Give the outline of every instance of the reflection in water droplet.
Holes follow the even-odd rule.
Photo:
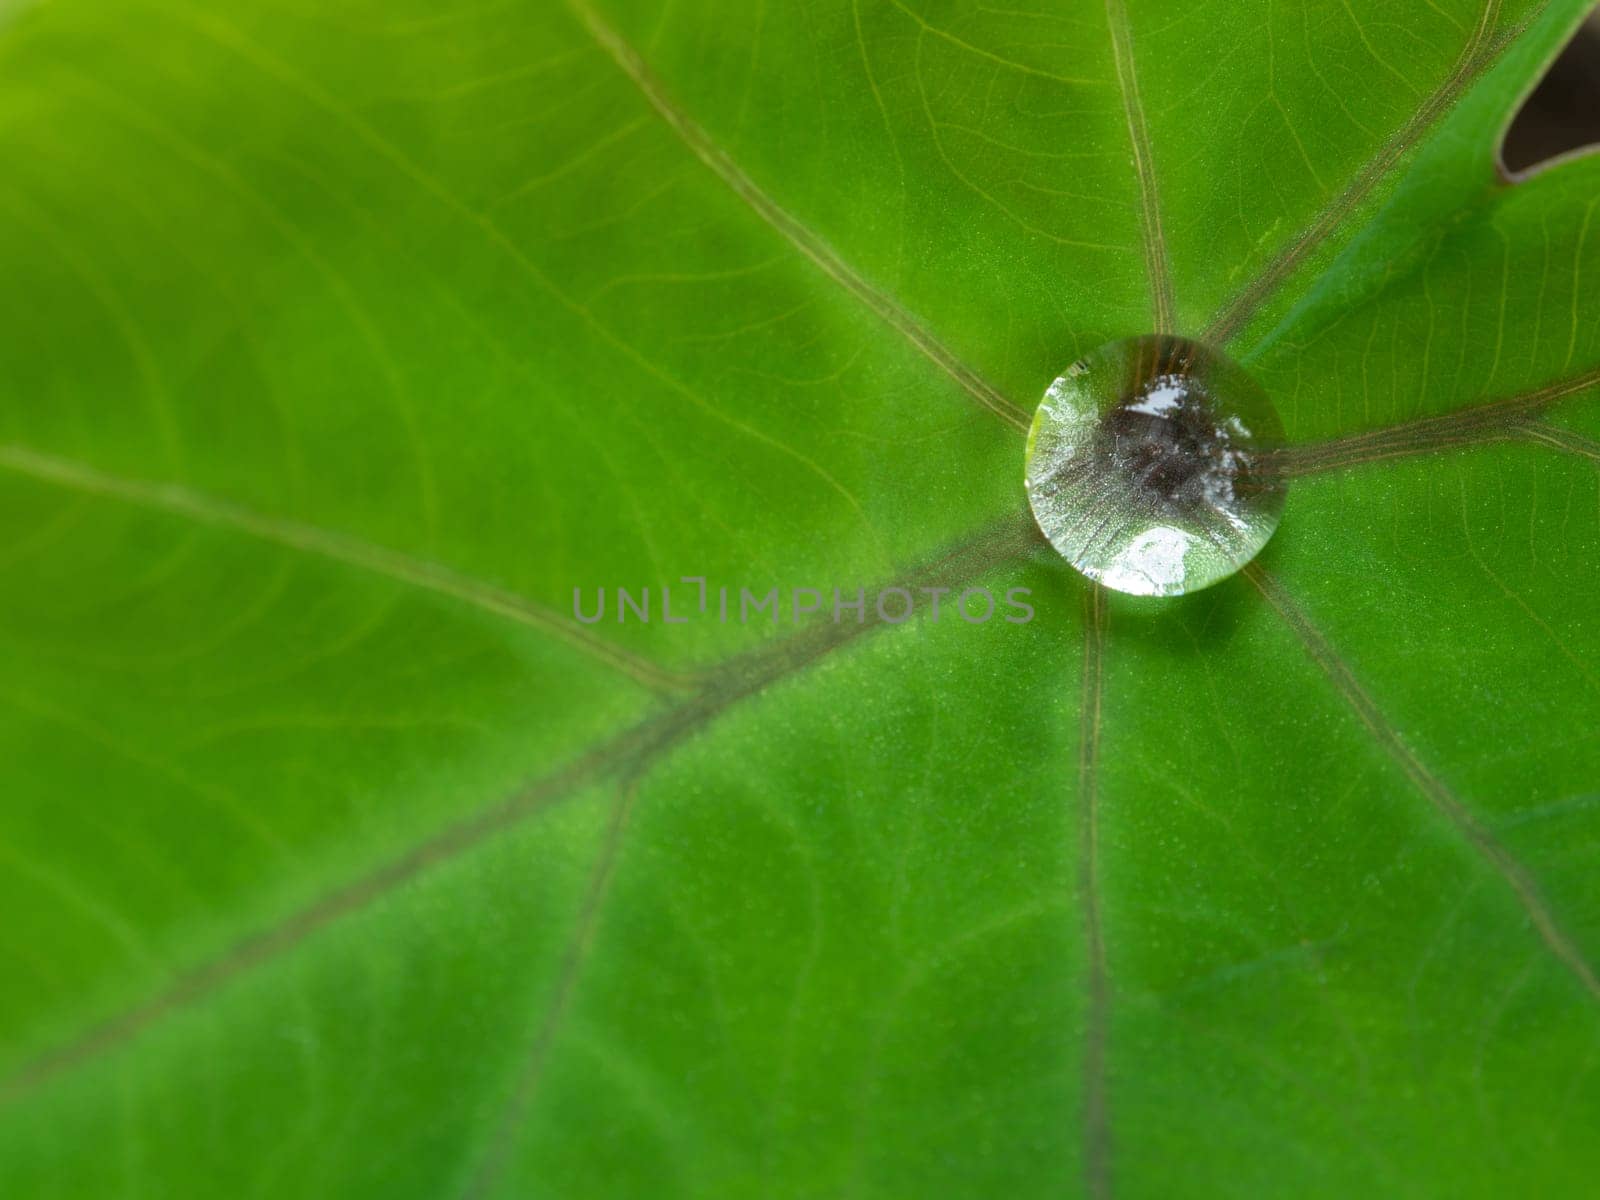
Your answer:
[[[1026,485],[1034,516],[1049,542],[1082,573],[1116,590],[1139,595],[1171,596],[1198,590],[1233,574],[1258,553],[1275,531],[1285,501],[1285,482],[1264,469],[1263,455],[1283,444],[1282,427],[1264,391],[1235,362],[1197,343],[1174,337],[1144,336],[1107,344],[1072,367],[1050,386],[1034,418],[1027,446]]]

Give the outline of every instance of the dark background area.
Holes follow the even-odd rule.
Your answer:
[[[1590,17],[1518,113],[1507,134],[1502,154],[1506,169],[1517,174],[1570,151],[1600,143],[1600,13]]]

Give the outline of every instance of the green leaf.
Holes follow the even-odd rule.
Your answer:
[[[0,5],[0,967],[0,1180],[11,1197],[967,1196],[1582,1196],[1600,1168],[1599,610],[1600,488],[1600,158],[1579,157],[1514,183],[1496,173],[1498,132],[1585,7],[1574,0],[1165,4],[1154,0],[812,0],[804,5],[705,0],[58,1]],[[1200,595],[1152,603],[1093,591],[1031,535],[1022,494],[1022,430],[1047,383],[1097,344],[1161,328],[1222,344],[1268,387],[1290,435],[1291,490],[1279,533],[1255,566]],[[716,620],[716,589],[867,591],[867,616]],[[575,622],[572,595],[652,588],[655,620]],[[956,592],[1030,588],[1031,622],[961,620]],[[917,595],[913,620],[880,619],[869,598],[897,586]]]

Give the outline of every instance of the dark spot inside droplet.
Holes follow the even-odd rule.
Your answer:
[[[1030,434],[1026,482],[1035,516],[1046,536],[1077,569],[1111,587],[1143,595],[1173,595],[1203,587],[1238,570],[1270,537],[1283,506],[1284,484],[1265,468],[1282,437],[1280,424],[1262,388],[1225,355],[1187,339],[1149,335],[1106,344],[1056,380],[1045,394]]]
[[[1123,407],[1114,408],[1103,420],[1112,456],[1137,488],[1157,499],[1176,505],[1195,499],[1199,478],[1221,467],[1227,445],[1201,405],[1190,400],[1162,416]]]
[[[1233,495],[1236,483],[1251,472],[1253,456],[1242,446],[1243,427],[1230,428],[1202,379],[1186,370],[1195,358],[1168,354],[1151,359],[1152,373],[1137,372],[1119,402],[1105,410],[1100,419],[1099,452],[1124,475],[1130,486],[1150,506],[1184,517],[1197,517]]]

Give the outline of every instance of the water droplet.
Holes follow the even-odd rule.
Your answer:
[[[1109,343],[1074,365],[1050,386],[1034,417],[1027,444],[1026,485],[1035,519],[1048,540],[1078,571],[1110,588],[1138,595],[1171,596],[1199,590],[1236,572],[1261,550],[1276,529],[1285,499],[1285,481],[1266,470],[1264,455],[1283,444],[1282,426],[1263,389],[1238,365],[1217,351],[1190,340],[1167,336],[1144,336]]]

